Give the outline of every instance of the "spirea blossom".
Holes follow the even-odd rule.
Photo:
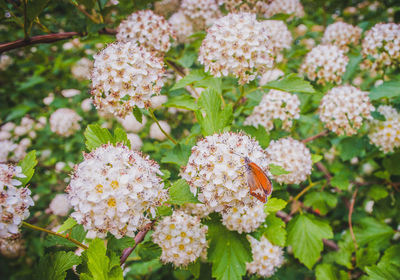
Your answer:
[[[198,199],[208,207],[213,209],[218,212],[242,202],[248,205],[255,203],[256,199],[250,195],[247,181],[245,161],[245,157],[247,157],[261,168],[268,174],[267,168],[268,164],[266,153],[259,145],[257,141],[244,134],[236,133],[225,133],[208,136],[201,140],[192,148],[192,152],[187,165],[180,176],[189,182],[191,192],[195,195],[198,193]]]
[[[268,3],[272,1],[270,0],[217,0],[220,5],[224,4],[227,11],[231,13],[245,12],[249,12],[258,14],[262,15],[267,11]]]
[[[380,70],[386,67],[399,65],[400,61],[400,24],[390,23],[379,23],[366,32],[364,39],[362,43],[362,53],[365,59],[361,66],[365,69]]]
[[[342,50],[338,47],[334,45],[318,45],[311,50],[307,55],[302,65],[301,64],[300,72],[305,74],[311,80],[315,80],[319,84],[324,84],[328,82],[335,83],[340,83],[342,75],[345,73],[347,64],[348,62],[348,58]]]
[[[160,52],[166,52],[170,49],[171,45],[170,41],[173,37],[173,33],[171,27],[164,17],[156,14],[150,10],[140,10],[130,15],[126,20],[122,21],[118,27],[116,37],[118,41],[129,41],[136,42],[140,46],[144,47],[151,51]]]
[[[200,217],[191,216],[181,211],[175,211],[171,216],[167,216],[162,219],[155,228],[152,237],[153,241],[162,248],[161,260],[165,263],[170,262],[177,266],[186,266],[190,263],[194,262],[197,258],[204,254],[208,246],[206,238],[206,234],[208,230],[207,226],[200,224]]]
[[[253,258],[252,262],[246,264],[247,271],[251,274],[256,274],[262,277],[269,277],[273,275],[277,269],[282,266],[284,262],[283,251],[281,247],[273,245],[265,236],[261,236],[260,241],[249,235],[246,235],[249,241],[251,246]]]
[[[322,44],[332,44],[337,46],[341,49],[346,52],[349,50],[349,45],[354,45],[354,46],[358,44],[360,40],[362,30],[360,27],[356,26],[343,22],[336,22],[327,26],[322,39]]]
[[[124,117],[126,118],[117,118],[118,121],[123,127],[127,132],[134,132],[134,133],[138,132],[143,129],[147,122],[147,118],[144,116],[142,116],[142,122],[137,121],[133,113],[129,113],[129,114]]]
[[[131,149],[134,150],[139,151],[141,148],[143,144],[143,143],[140,137],[136,134],[132,133],[128,133],[127,136],[128,140],[129,140],[131,145]]]
[[[184,211],[186,213],[194,216],[198,216],[199,218],[203,218],[209,215],[209,214],[214,211],[206,205],[202,203],[186,203],[181,206],[180,210]]]
[[[270,44],[272,45],[273,49],[275,55],[278,55],[281,50],[286,49],[290,49],[293,40],[292,35],[284,21],[278,20],[266,20],[261,22],[264,26],[267,32],[270,39]]]
[[[229,230],[236,231],[240,233],[249,233],[254,231],[265,221],[266,215],[264,211],[264,203],[257,201],[254,204],[249,206],[242,203],[240,203],[223,211],[222,214],[222,222]]]
[[[372,119],[371,115],[371,111],[375,111],[368,96],[368,92],[364,92],[355,87],[346,85],[347,86],[340,86],[332,88],[322,99],[320,104],[319,111],[320,120],[325,123],[325,127],[339,135],[355,135],[365,119]]]
[[[162,132],[157,123],[153,123],[150,127],[149,136],[150,138],[155,139],[161,141],[163,141],[167,139],[167,136]],[[159,123],[162,129],[168,134],[171,132],[171,128],[167,122],[165,121],[159,121]]]
[[[179,8],[180,4],[180,0],[162,0],[154,3],[154,11],[155,13],[160,15],[166,17],[170,14],[175,12]]]
[[[167,190],[164,190],[162,180],[157,175],[161,174],[158,164],[136,151],[132,151],[127,147],[120,144],[116,146],[107,143],[89,153],[84,155],[84,161],[75,166],[67,191],[71,204],[75,211],[70,215],[88,231],[89,236],[105,237],[108,231],[117,238],[125,236],[134,236],[136,231],[141,229],[149,222],[151,217],[155,217],[156,208],[167,199]]]
[[[20,256],[24,253],[25,249],[25,243],[20,234],[16,234],[11,237],[7,238],[0,238],[0,255],[7,258],[16,258]]]
[[[214,24],[215,21],[222,16],[218,6],[215,0],[182,0],[180,8],[181,12],[192,21],[195,31],[204,30],[208,27]]]
[[[0,238],[9,238],[18,233],[18,229],[23,220],[29,217],[29,212],[28,208],[34,204],[32,198],[30,197],[31,191],[27,188],[16,188],[22,183],[17,178],[22,178],[26,177],[22,172],[22,168],[18,166],[0,164]]]
[[[159,93],[163,85],[162,77],[164,72],[162,59],[149,52],[145,48],[137,46],[134,42],[128,42],[124,43],[115,43],[111,44],[94,57],[95,61],[92,76],[92,89],[91,93],[94,99],[94,103],[97,109],[106,111],[120,117],[126,116],[136,106],[142,108],[149,105],[149,101],[152,95]]]
[[[68,199],[68,195],[66,194],[57,194],[53,199],[50,204],[49,207],[50,210],[54,215],[65,216],[68,214],[71,207],[70,203]]]
[[[199,53],[199,61],[205,65],[205,70],[213,75],[217,77],[226,76],[232,74],[239,79],[239,83],[243,85],[255,79],[258,74],[263,74],[267,68],[273,67],[272,45],[266,28],[263,23],[256,21],[256,14],[244,13],[230,14],[217,20],[213,26],[207,30],[207,34],[201,45]]]
[[[288,19],[292,19],[294,15],[294,17],[298,17],[300,18],[304,16],[304,10],[302,5],[300,1],[298,0],[273,0],[267,7],[266,11],[264,15],[268,18],[273,16],[277,14],[294,14]]]
[[[13,62],[13,60],[10,56],[6,55],[2,54],[4,55],[0,55],[0,70],[3,71],[7,69]]]
[[[267,155],[270,163],[280,166],[284,169],[289,172],[288,174],[276,175],[272,175],[273,179],[280,183],[291,184],[298,184],[306,180],[307,176],[311,174],[312,164],[311,154],[308,148],[301,142],[290,137],[282,138],[278,140],[272,140],[266,150]]]
[[[268,131],[272,130],[274,127],[273,121],[276,119],[280,119],[282,122],[282,128],[289,131],[292,126],[294,119],[299,119],[300,115],[300,101],[297,95],[277,90],[271,90],[266,94],[264,95],[259,105],[255,107],[251,115],[247,117],[244,123],[245,125],[262,126]]]
[[[83,120],[82,119],[74,110],[66,108],[60,108],[51,114],[50,119],[50,125],[51,131],[61,136],[67,137],[72,135],[76,131],[80,129],[79,121]]]
[[[175,13],[168,19],[168,21],[179,43],[185,43],[190,41],[191,40],[187,37],[194,33],[193,28],[192,22],[184,15],[182,11],[179,11]]]
[[[378,107],[377,111],[383,115],[386,120],[384,121],[377,120],[375,119],[371,121],[371,126],[370,131],[368,135],[371,143],[377,146],[381,150],[385,153],[393,152],[395,148],[400,147],[400,113],[394,108],[390,106],[386,105],[382,105]]]
[[[282,70],[278,69],[269,69],[271,70],[267,70],[261,77],[259,82],[260,86],[262,86],[266,84],[271,81],[276,80],[280,77],[283,76],[284,76],[284,72]]]
[[[86,80],[90,79],[90,73],[93,66],[93,61],[92,61],[85,57],[82,58],[76,62],[76,64],[71,67],[71,72],[74,77],[78,80]]]

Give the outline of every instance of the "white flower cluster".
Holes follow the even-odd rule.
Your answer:
[[[270,39],[270,44],[272,45],[273,49],[275,55],[277,55],[284,49],[290,49],[293,40],[292,35],[284,21],[278,20],[266,20],[261,22],[264,26],[267,32]]]
[[[174,37],[171,27],[164,17],[156,14],[150,10],[141,10],[130,15],[126,20],[122,21],[118,27],[116,37],[118,41],[127,41],[136,42],[139,46],[143,46],[150,51],[161,53],[167,52],[171,46],[170,40]]]
[[[153,123],[150,127],[149,136],[150,138],[155,139],[159,141],[163,141],[167,139],[167,136],[162,132],[157,123]],[[168,134],[171,132],[171,128],[167,122],[165,121],[159,121],[159,123],[162,129]]]
[[[209,72],[216,77],[225,76],[232,74],[239,79],[239,83],[243,85],[255,79],[258,74],[263,74],[267,68],[272,68],[273,64],[272,47],[268,33],[263,23],[256,21],[256,14],[244,13],[230,14],[217,20],[213,26],[207,30],[207,34],[201,45],[199,53],[199,61],[205,65],[205,70]]]
[[[125,43],[115,43],[111,44],[94,57],[94,70],[92,76],[92,89],[91,93],[94,99],[94,103],[97,109],[106,111],[119,117],[123,117],[129,113],[135,105],[141,108],[149,105],[149,101],[152,95],[159,93],[163,85],[162,77],[164,72],[162,59],[149,52],[145,48],[137,46],[134,42],[127,42]]]
[[[131,149],[134,150],[139,151],[141,148],[143,144],[143,143],[140,137],[136,134],[132,133],[128,133],[127,136],[128,140],[129,140],[131,145]]]
[[[117,120],[123,127],[127,132],[132,132],[136,133],[143,129],[147,122],[147,118],[144,116],[142,116],[142,122],[137,121],[135,117],[131,111],[130,113],[123,118],[117,118]]]
[[[242,202],[248,205],[255,203],[256,199],[250,195],[247,181],[245,161],[245,157],[247,157],[261,168],[268,174],[267,169],[268,161],[265,151],[259,146],[258,142],[246,135],[237,133],[225,133],[208,136],[201,140],[192,148],[192,152],[187,165],[180,176],[188,181],[192,193],[196,195],[199,188],[198,199],[205,204],[207,207],[219,212],[229,207],[237,205],[238,202]]]
[[[190,41],[191,40],[187,37],[194,33],[192,23],[183,13],[182,11],[179,11],[175,13],[168,19],[168,21],[179,43],[186,43]]]
[[[215,21],[222,16],[222,14],[219,9],[219,7],[215,0],[182,0],[180,9],[185,16],[188,17],[193,24],[194,31],[204,30],[208,27],[214,24]]]
[[[251,274],[256,274],[262,277],[269,277],[273,275],[277,269],[282,266],[284,262],[283,251],[281,247],[273,245],[265,236],[261,236],[260,241],[249,235],[247,237],[251,245],[253,260],[251,263],[246,264],[247,271]]]
[[[0,55],[0,69],[1,71],[5,71],[13,62],[13,60],[10,56],[6,55]]]
[[[304,10],[300,0],[273,0],[267,7],[266,11],[264,15],[268,18],[273,16],[277,14],[294,14],[288,19],[292,19],[294,15],[294,17],[298,17],[300,18],[304,16]]]
[[[67,216],[71,208],[71,205],[69,201],[68,196],[67,194],[57,194],[52,200],[49,206],[49,211],[55,215],[63,216]]]
[[[13,235],[12,237],[4,239],[0,237],[0,255],[7,258],[16,258],[22,255],[25,249],[25,243],[23,239],[21,238],[20,234],[16,234],[18,235]]]
[[[400,147],[400,113],[394,108],[390,106],[386,105],[380,105],[377,110],[380,113],[385,117],[386,121],[372,120],[371,123],[371,127],[368,137],[369,135],[370,142],[375,145],[381,150],[385,153],[392,152],[396,148]]]
[[[69,98],[73,97],[80,94],[81,92],[80,90],[76,89],[65,89],[61,90],[61,93],[64,97]]]
[[[361,126],[364,119],[372,119],[371,112],[375,110],[370,101],[368,96],[368,92],[364,92],[355,87],[346,85],[347,86],[340,86],[332,88],[322,99],[320,104],[319,111],[320,120],[325,123],[325,127],[339,135],[352,135],[357,133],[357,131]]]
[[[318,84],[323,84],[331,82],[340,83],[342,75],[345,73],[347,64],[348,62],[348,58],[342,50],[338,47],[334,45],[318,45],[311,50],[307,55],[300,69],[300,73],[305,73],[310,80],[316,80]]]
[[[155,228],[152,237],[153,241],[162,248],[161,260],[165,263],[170,262],[177,266],[186,266],[190,263],[194,262],[197,258],[205,254],[208,246],[206,238],[206,234],[208,230],[208,227],[200,223],[200,218],[198,217],[191,216],[181,211],[175,211],[171,216],[167,216],[162,219]]]
[[[93,65],[93,61],[92,61],[85,57],[83,57],[74,64],[71,68],[71,72],[74,77],[78,80],[80,81],[84,80],[88,80],[90,79],[90,75]]]
[[[186,203],[182,205],[180,209],[186,213],[191,215],[194,216],[198,216],[199,218],[203,218],[207,216],[212,212],[213,212],[213,209],[211,209],[204,204],[200,203]]]
[[[180,0],[162,0],[154,3],[154,11],[155,13],[160,15],[166,17],[170,14],[175,12],[179,8],[180,4]]]
[[[22,183],[14,177],[21,178],[26,177],[22,172],[22,168],[18,166],[7,165],[5,164],[0,164],[0,238],[9,238],[18,233],[19,227],[23,220],[29,217],[29,212],[28,208],[35,204],[30,196],[31,192],[28,188],[16,188]]]
[[[71,181],[67,189],[70,201],[75,211],[70,215],[88,231],[89,236],[103,237],[109,232],[119,239],[125,235],[133,237],[136,231],[141,229],[150,221],[150,217],[155,217],[156,207],[166,200],[168,195],[161,180],[157,175],[161,173],[157,163],[135,151],[131,151],[128,147],[121,145],[114,146],[107,144],[97,148],[88,154],[84,154],[84,161],[75,166]]]
[[[264,95],[259,105],[256,106],[251,114],[246,119],[244,123],[245,125],[262,126],[268,131],[272,130],[274,127],[273,121],[276,119],[280,119],[282,122],[282,128],[289,131],[293,124],[293,119],[299,119],[300,115],[300,101],[297,95],[286,92],[271,89],[268,93]]]
[[[271,81],[277,80],[279,77],[284,76],[284,72],[282,70],[278,69],[269,69],[271,70],[267,70],[261,77],[259,83],[260,86],[262,86],[266,84]]]
[[[254,231],[264,222],[267,215],[264,211],[264,203],[258,201],[252,205],[246,205],[242,203],[229,208],[222,212],[222,223],[230,230],[236,231],[240,233],[249,233]]]
[[[362,30],[360,27],[356,26],[343,22],[336,22],[329,25],[326,29],[323,36],[322,41],[323,44],[332,44],[337,46],[344,51],[348,52],[350,45],[358,45],[361,35]]]
[[[73,135],[75,131],[79,130],[80,126],[79,121],[83,120],[82,119],[74,110],[67,108],[60,108],[51,114],[50,119],[50,125],[51,131],[61,136],[67,137]]]
[[[268,157],[269,162],[276,165],[280,166],[290,173],[289,174],[275,175],[271,177],[280,183],[291,184],[298,184],[306,180],[307,176],[311,174],[312,164],[311,154],[308,148],[301,142],[290,137],[282,138],[276,141],[272,140],[266,150]]]
[[[366,32],[364,39],[362,43],[362,53],[366,59],[361,66],[365,69],[380,70],[386,67],[399,65],[400,61],[400,24],[390,23],[379,23]]]
[[[227,11],[231,13],[246,12],[257,13],[255,14],[263,15],[267,11],[268,3],[272,1],[269,0],[217,0],[220,5],[224,4]]]

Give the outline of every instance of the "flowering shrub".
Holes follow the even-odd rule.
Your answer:
[[[400,272],[400,90],[400,11],[394,1],[228,0],[2,1],[0,17],[0,205],[0,279],[306,279],[398,279]]]

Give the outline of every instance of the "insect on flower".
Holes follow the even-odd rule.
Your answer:
[[[262,202],[265,203],[267,202],[267,197],[271,194],[272,190],[272,184],[268,177],[265,173],[258,165],[253,162],[247,157],[244,158],[246,168],[247,182],[250,189],[250,194],[255,197]]]

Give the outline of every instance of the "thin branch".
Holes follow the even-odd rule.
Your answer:
[[[136,248],[138,244],[142,242],[147,234],[152,228],[155,222],[154,220],[146,225],[144,230],[140,231],[135,237],[134,242],[135,240],[135,244],[131,247],[125,249],[122,254],[120,260],[120,264],[121,266],[125,263],[129,256],[134,250]]]
[[[288,223],[292,218],[292,216],[282,211],[278,211],[276,214],[276,216],[280,218],[286,223]],[[333,241],[332,240],[322,239],[324,245],[336,251],[340,249],[339,248],[337,244]]]
[[[332,177],[332,176],[329,171],[321,162],[318,162],[315,164],[318,169],[323,172],[326,179],[327,179],[328,183],[331,181]]]
[[[240,95],[237,100],[234,104],[233,106],[233,110],[234,112],[236,108],[240,103],[242,99],[245,95],[244,87],[242,84],[239,88],[240,92]]]
[[[304,143],[307,143],[312,141],[316,139],[327,135],[330,132],[327,130],[325,130],[313,136],[307,138],[301,141]]]
[[[352,223],[352,213],[353,213],[356,196],[357,196],[358,188],[356,188],[353,194],[351,199],[349,211],[348,218],[349,228],[351,236],[352,237],[355,249],[356,251],[358,247],[356,239],[354,233]]]
[[[318,184],[318,182],[316,183],[311,183],[300,192],[293,200],[293,201],[297,201],[301,196],[314,186]]]
[[[152,119],[157,123],[157,125],[163,134],[172,142],[176,145],[177,144],[179,143],[169,134],[162,128],[158,120],[154,114],[153,109],[149,108],[148,110]]]
[[[30,38],[25,39],[21,39],[14,41],[0,44],[0,53],[11,50],[31,45],[43,43],[51,43],[56,42],[62,40],[70,39],[75,36],[79,36],[81,37],[86,35],[86,34],[75,32],[65,32],[63,33],[55,33],[43,35],[34,36]],[[100,34],[105,34],[114,35],[115,31],[111,29],[105,28],[99,31]]]
[[[71,238],[70,236],[61,234],[50,230],[33,225],[26,222],[22,222],[22,225],[29,228],[39,231],[40,231],[57,236],[65,239],[70,241],[83,249],[88,249],[88,247],[75,239]]]

